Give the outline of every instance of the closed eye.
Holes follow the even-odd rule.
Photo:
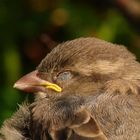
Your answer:
[[[70,71],[66,71],[59,73],[57,76],[57,81],[61,81],[60,82],[66,81],[71,79],[73,75],[72,74]]]

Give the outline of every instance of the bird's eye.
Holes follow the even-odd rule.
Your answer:
[[[72,73],[69,71],[64,71],[66,72],[62,72],[58,74],[57,79],[57,80],[62,81],[66,81],[72,78]]]

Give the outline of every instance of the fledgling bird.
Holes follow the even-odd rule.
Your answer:
[[[16,82],[14,87],[28,92],[33,92],[37,95],[35,101],[31,104],[21,106],[17,112],[9,120],[5,121],[1,130],[1,140],[29,140],[27,139],[35,140],[140,140],[140,67],[140,63],[136,61],[136,57],[123,46],[114,44],[92,37],[87,38],[81,38],[65,42],[59,45],[50,52],[42,61],[39,65],[36,70],[26,75]]]

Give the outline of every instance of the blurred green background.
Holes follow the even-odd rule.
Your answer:
[[[136,54],[139,61],[140,59],[140,0],[85,0],[20,0],[0,0],[0,66],[0,125],[2,124],[3,120],[11,116],[13,112],[17,109],[19,104],[24,100],[30,98],[31,94],[26,94],[22,92],[18,91],[12,87],[15,81],[23,75],[35,69],[38,64],[43,57],[58,43],[66,40],[70,40],[78,37],[85,36],[93,36],[112,42],[120,44],[127,46],[129,50]]]

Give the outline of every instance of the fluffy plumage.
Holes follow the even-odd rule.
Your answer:
[[[29,76],[32,80],[26,77],[21,80],[17,87],[18,88],[23,90],[27,89],[33,92],[34,91],[39,95],[33,103],[25,107],[21,107],[17,113],[9,120],[4,123],[1,133],[3,135],[3,139],[10,140],[28,139],[39,140],[140,140],[140,89],[140,65],[136,60],[135,56],[126,49],[125,47],[94,38],[81,38],[65,42],[59,45],[54,49],[42,60],[35,73],[36,81],[50,81],[49,85],[40,84],[40,85],[33,83],[33,77]],[[62,90],[57,93],[58,89],[58,85]],[[7,133],[11,134],[10,139]]]

